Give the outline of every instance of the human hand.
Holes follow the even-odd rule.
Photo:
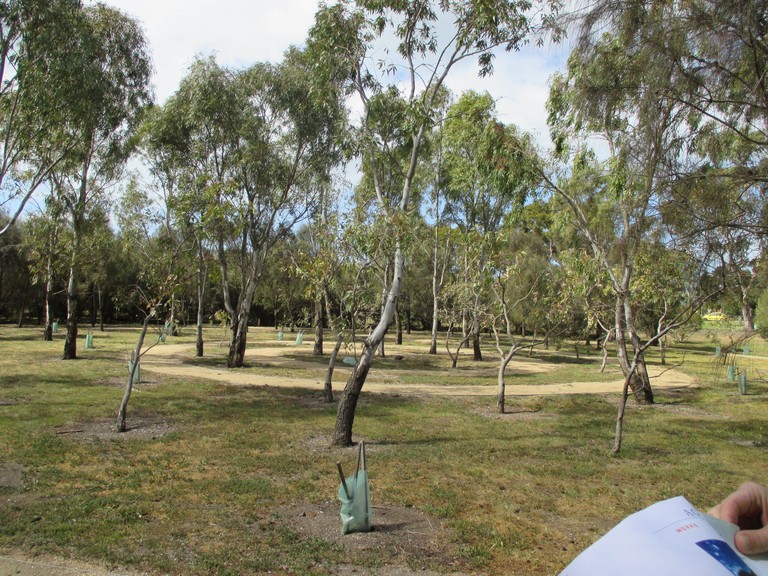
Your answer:
[[[768,489],[754,482],[746,482],[735,491],[708,512],[712,516],[739,526],[740,531],[736,533],[734,539],[736,547],[740,552],[746,555],[751,555],[768,552]]]

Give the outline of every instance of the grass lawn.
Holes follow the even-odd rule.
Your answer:
[[[39,330],[0,326],[0,480],[0,545],[1,549],[100,561],[147,572],[191,575],[280,574],[338,574],[340,565],[355,565],[361,575],[393,561],[392,550],[376,545],[349,550],[335,540],[304,534],[281,512],[302,505],[313,511],[319,506],[338,514],[336,461],[352,469],[356,450],[328,447],[335,420],[335,405],[321,402],[322,390],[227,385],[156,376],[137,386],[128,409],[128,425],[141,421],[157,433],[119,437],[82,433],[113,425],[127,375],[127,356],[138,335],[137,329],[113,328],[95,334],[95,349],[86,351],[84,331],[77,361],[62,361],[63,335],[51,343],[42,341]],[[658,392],[656,406],[628,408],[622,454],[610,457],[618,396],[580,395],[541,397],[514,397],[515,378],[524,383],[600,380],[598,355],[574,359],[572,346],[535,355],[553,365],[550,371],[508,378],[507,415],[495,414],[494,398],[378,395],[363,393],[355,422],[355,438],[366,440],[374,510],[411,509],[425,513],[441,532],[429,555],[412,550],[396,556],[398,563],[445,573],[555,575],[577,554],[625,516],[658,500],[681,494],[704,510],[747,479],[768,482],[768,385],[758,380],[768,368],[768,345],[757,337],[750,341],[749,355],[735,352],[715,359],[714,345],[727,346],[732,333],[714,326],[671,348],[667,362],[697,377],[698,387]],[[374,362],[371,379],[378,369],[408,381],[452,384],[495,379],[495,352],[489,345],[486,360],[475,366],[468,358],[453,372],[444,349],[436,359]],[[220,329],[209,330],[206,365],[225,365]],[[742,396],[726,376],[727,362],[748,370],[749,394]],[[250,346],[276,340],[273,331],[252,330]],[[426,342],[424,334],[407,337],[408,346]],[[194,342],[192,329],[171,342]],[[397,355],[397,345],[388,343],[388,353]]]

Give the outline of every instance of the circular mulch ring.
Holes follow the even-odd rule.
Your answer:
[[[126,432],[118,432],[116,428],[116,419],[91,421],[62,426],[53,427],[55,434],[85,442],[96,440],[110,440],[157,439],[174,430],[172,424],[167,418],[156,416],[130,416],[126,419]]]
[[[317,538],[340,547],[350,560],[350,564],[335,567],[334,574],[369,574],[379,576],[430,576],[439,574],[422,567],[431,564],[450,566],[454,561],[447,554],[445,543],[449,538],[441,523],[416,508],[392,506],[373,506],[372,531],[361,533],[341,534],[340,505],[336,502],[327,501],[319,504],[305,503],[281,507],[275,510],[275,522],[289,528],[302,537]],[[374,556],[386,565],[377,569],[364,567],[366,556]],[[463,576],[458,571],[452,576]]]

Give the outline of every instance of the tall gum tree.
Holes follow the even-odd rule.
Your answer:
[[[0,191],[0,207],[10,206],[12,211],[0,227],[1,236],[17,221],[33,194],[45,184],[53,170],[78,141],[71,133],[60,130],[61,126],[71,122],[81,103],[89,98],[87,84],[82,82],[79,53],[81,37],[75,32],[82,15],[80,0],[3,0],[0,4]]]
[[[446,213],[451,222],[458,227],[462,236],[464,272],[461,282],[469,282],[474,285],[468,291],[472,296],[466,314],[469,319],[474,360],[482,360],[480,344],[482,306],[489,300],[488,291],[481,288],[489,278],[488,267],[499,247],[499,234],[502,226],[523,203],[539,182],[529,160],[530,137],[520,134],[514,126],[505,126],[496,117],[495,104],[490,95],[470,91],[463,94],[449,109],[444,125],[443,175],[446,192]]]
[[[180,108],[187,111],[191,156],[195,173],[194,181],[205,204],[203,219],[217,246],[222,292],[232,331],[228,361],[228,367],[241,367],[244,362],[251,305],[270,250],[311,213],[327,183],[337,158],[335,141],[344,116],[340,95],[334,84],[317,82],[303,51],[290,48],[282,63],[276,65],[261,63],[240,71],[223,70],[211,59],[196,62],[177,93]]]
[[[57,165],[53,175],[53,193],[65,208],[70,220],[72,235],[67,292],[67,329],[63,359],[77,358],[78,311],[78,277],[81,265],[81,245],[89,212],[100,203],[106,193],[107,186],[118,178],[128,156],[128,138],[133,132],[141,112],[151,99],[150,86],[151,63],[143,31],[137,22],[119,11],[99,3],[82,9],[79,19],[73,23],[70,33],[78,37],[78,47],[68,55],[80,69],[80,80],[85,94],[69,122],[60,128],[68,141],[75,141],[74,145]]]
[[[202,325],[202,314],[208,265],[205,245],[213,243],[221,265],[221,254],[226,252],[226,239],[234,233],[233,227],[228,224],[224,205],[224,191],[232,187],[237,137],[243,123],[242,117],[248,109],[235,88],[235,78],[233,72],[219,67],[213,58],[197,59],[190,67],[177,90],[162,107],[154,110],[145,118],[144,129],[146,155],[151,172],[165,190],[175,196],[172,206],[175,221],[182,223],[182,228],[191,232],[197,255],[197,292],[198,296],[196,354],[201,357],[204,352]]]
[[[266,141],[245,149],[237,165],[237,180],[245,196],[242,215],[251,252],[237,307],[231,310],[233,337],[228,358],[228,365],[235,368],[243,365],[247,334],[247,325],[254,294],[268,253],[280,239],[285,237],[317,207],[328,184],[332,169],[338,161],[336,141],[343,124],[344,114],[336,84],[330,82],[322,83],[315,77],[305,53],[293,48],[286,53],[283,62],[264,77],[263,71],[252,69],[247,79],[251,94],[264,93],[258,105],[266,123]],[[264,142],[269,150],[265,159]]]
[[[139,132],[140,140],[139,149],[141,157],[150,177],[148,190],[154,193],[154,198],[146,198],[148,205],[158,210],[152,232],[164,239],[164,255],[154,260],[166,262],[166,269],[164,274],[166,278],[175,272],[180,278],[191,275],[184,270],[194,269],[197,297],[196,332],[196,357],[204,356],[203,314],[209,264],[206,235],[201,220],[201,202],[194,181],[194,164],[190,162],[187,126],[179,110],[176,97],[171,97],[164,105],[153,107],[144,115]],[[131,222],[121,223],[121,230],[129,229],[135,225]],[[172,307],[170,322],[175,323]],[[139,196],[149,196],[141,191],[137,191]],[[149,235],[147,230],[142,236],[146,240]],[[132,211],[128,211],[129,218]]]
[[[403,216],[397,212],[409,159],[413,152],[413,137],[402,123],[409,113],[409,105],[396,88],[390,87],[370,97],[366,113],[366,130],[368,138],[375,138],[377,146],[382,152],[372,163],[370,155],[363,156],[361,181],[355,188],[353,212],[356,224],[352,234],[361,255],[379,281],[380,288],[379,308],[384,309],[394,267],[393,255],[398,241],[403,249],[403,257],[407,262],[413,253],[414,242],[418,219],[415,209],[409,211]],[[411,206],[420,206],[421,197],[425,189],[424,175],[428,173],[423,167],[425,158],[430,157],[427,152],[429,137],[425,136],[422,146],[423,154],[410,186]],[[385,357],[384,340],[379,343],[378,354]],[[399,229],[405,233],[392,235],[392,229]],[[400,297],[404,295],[405,286],[401,285]],[[398,321],[399,316],[397,308],[393,320]]]
[[[574,50],[570,56],[566,75],[557,75],[553,81],[548,106],[556,152],[571,159],[570,172],[557,183],[549,176],[545,177],[548,185],[571,211],[575,225],[586,240],[595,258],[609,279],[615,298],[615,334],[617,341],[617,358],[637,400],[642,403],[653,403],[653,393],[643,354],[630,354],[641,350],[633,293],[633,278],[636,255],[640,246],[661,224],[659,206],[680,171],[695,158],[691,153],[691,134],[687,109],[673,100],[658,100],[656,95],[668,82],[672,74],[670,62],[658,58],[649,47],[653,43],[639,40],[630,32],[621,31],[603,34],[598,42]],[[589,154],[589,139],[597,136],[606,143],[605,158]],[[645,33],[652,35],[661,33],[658,28],[648,27]],[[637,362],[631,362],[630,356],[637,356]]]
[[[439,95],[453,68],[461,61],[477,58],[480,74],[491,74],[496,48],[517,49],[543,25],[551,22],[551,11],[560,7],[556,3],[536,4],[527,1],[485,0],[420,0],[405,3],[395,0],[360,0],[356,2],[342,1],[321,7],[309,35],[308,48],[318,56],[316,66],[319,71],[340,79],[358,96],[362,107],[362,118],[360,124],[361,154],[369,164],[378,204],[382,215],[391,222],[394,239],[392,274],[379,321],[366,339],[362,353],[348,380],[339,403],[333,445],[350,445],[356,406],[375,354],[393,320],[403,281],[405,255],[402,240],[406,235],[414,182],[426,136],[434,122]],[[371,125],[370,107],[372,96],[384,90],[388,73],[407,105],[405,118],[396,119],[411,140],[411,152],[402,165],[402,184],[398,198],[385,199],[379,165],[386,151],[381,148]],[[393,41],[390,59],[377,62],[372,61],[377,48],[389,39]]]
[[[620,39],[629,51],[651,54],[652,58],[635,62],[633,78],[643,79],[643,89],[663,107],[676,106],[686,111],[692,157],[699,160],[679,173],[679,183],[668,190],[666,213],[676,212],[675,232],[684,239],[707,238],[699,255],[704,260],[710,257],[712,244],[733,244],[727,236],[739,236],[757,253],[767,232],[764,218],[753,219],[753,215],[765,211],[765,171],[768,148],[768,93],[766,81],[768,66],[768,35],[764,2],[759,0],[725,3],[714,0],[696,0],[688,2],[663,2],[595,0],[579,13],[577,47],[582,54],[594,53],[607,34]],[[743,270],[735,270],[732,276],[742,297],[742,314],[747,329],[751,324],[750,304],[745,301],[748,285]],[[706,197],[700,192],[708,186],[722,190],[717,195],[728,203],[730,210],[710,209],[699,202]],[[721,202],[713,198],[715,207]]]

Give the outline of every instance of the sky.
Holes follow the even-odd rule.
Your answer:
[[[246,67],[257,61],[279,61],[286,47],[303,44],[317,8],[318,0],[103,0],[108,4],[130,15],[142,23],[151,48],[155,70],[153,81],[157,102],[162,103],[174,92],[196,56],[214,55],[220,65],[236,68]],[[497,56],[494,75],[484,79],[478,78],[474,62],[467,62],[452,71],[448,85],[456,94],[468,89],[489,92],[496,99],[499,116],[503,122],[516,124],[524,130],[532,133],[543,148],[549,147],[545,106],[548,90],[548,80],[552,73],[564,67],[568,49],[562,46],[545,48],[526,48],[518,53],[504,53]]]

